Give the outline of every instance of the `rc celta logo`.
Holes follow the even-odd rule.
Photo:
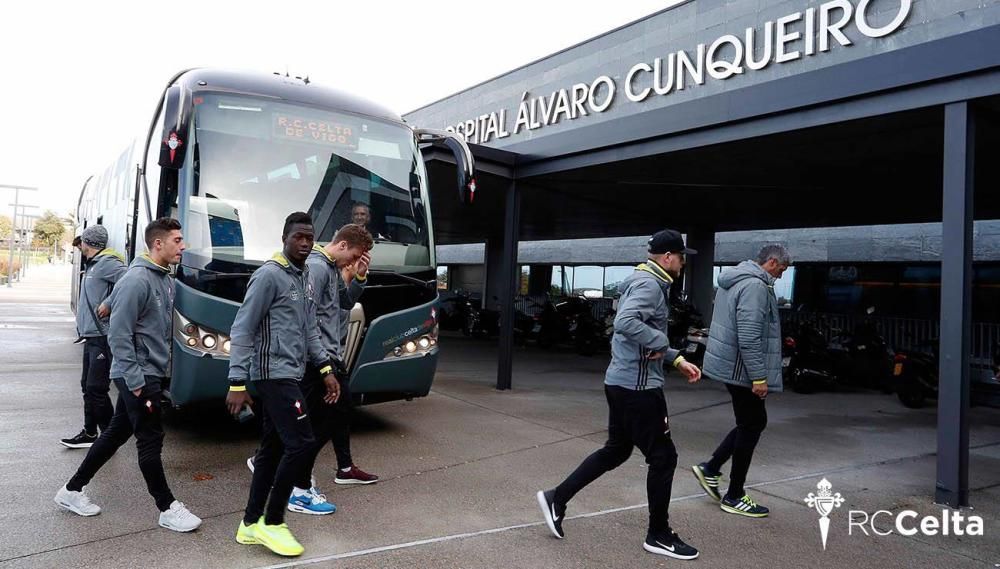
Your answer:
[[[982,536],[984,532],[982,517],[974,515],[965,516],[961,510],[942,509],[939,516],[931,515],[923,516],[914,510],[903,510],[896,513],[881,509],[873,514],[863,510],[849,510],[848,515],[848,535],[852,536],[858,533],[868,536],[884,537],[896,533],[905,536],[920,534],[927,536]],[[806,504],[820,515],[819,523],[823,549],[826,550],[831,522],[830,515],[846,501],[839,492],[834,493],[830,482],[824,478],[817,485],[817,493],[810,492],[805,499]],[[887,518],[888,524],[877,526],[876,521],[880,518]],[[891,525],[892,529],[885,529],[886,525]]]
[[[817,511],[821,517],[819,523],[823,547],[824,551],[826,548],[830,524],[829,514],[836,508],[840,507],[844,500],[840,493],[832,493],[832,485],[827,479],[823,478],[817,485],[818,492],[814,495],[811,491],[805,499],[806,503]]]

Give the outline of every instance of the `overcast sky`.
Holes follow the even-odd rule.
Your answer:
[[[179,69],[203,66],[289,72],[378,101],[401,114],[683,0],[639,0],[594,4],[560,0],[545,2],[539,0],[402,2],[307,2],[298,0],[222,2],[177,0],[169,2],[35,2],[5,2],[0,23],[0,51],[3,63],[0,89],[0,184],[36,185],[41,191],[22,194],[24,201],[64,215],[73,210],[86,177],[104,169],[134,137],[144,134],[166,81]],[[10,215],[13,191],[0,189],[0,212]]]

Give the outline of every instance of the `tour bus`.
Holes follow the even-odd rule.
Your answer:
[[[360,301],[351,308],[345,351],[352,393],[360,404],[425,396],[429,391],[438,361],[436,266],[428,183],[421,147],[443,145],[455,155],[459,201],[469,203],[475,190],[472,153],[459,134],[411,127],[396,114],[366,100],[296,77],[194,68],[175,75],[164,90],[149,127],[102,172],[86,180],[77,208],[78,233],[94,223],[107,227],[110,247],[132,259],[145,252],[143,229],[150,220],[166,215],[181,220],[187,248],[175,272],[171,375],[166,393],[174,406],[224,398],[227,391],[231,325],[245,293],[251,273],[280,249],[284,218],[293,211],[307,211],[314,220],[317,245],[330,241],[339,227],[352,221],[352,210],[366,208],[375,242],[367,284]],[[80,258],[77,252],[72,304],[76,309]],[[287,340],[276,336],[270,340],[278,345]]]

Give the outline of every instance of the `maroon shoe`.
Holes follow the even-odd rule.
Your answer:
[[[363,485],[376,483],[379,479],[377,475],[370,474],[363,471],[354,465],[352,465],[349,471],[345,472],[337,468],[335,483],[344,485],[359,484]]]

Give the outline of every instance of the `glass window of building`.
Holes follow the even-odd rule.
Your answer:
[[[449,290],[449,273],[448,266],[445,265],[437,267],[437,290]]]
[[[603,297],[604,268],[599,266],[581,266],[575,268],[572,292],[575,295],[581,295],[590,298],[599,298]]]
[[[612,298],[618,295],[618,286],[635,270],[633,266],[613,266],[605,268],[604,275],[604,297]]]

